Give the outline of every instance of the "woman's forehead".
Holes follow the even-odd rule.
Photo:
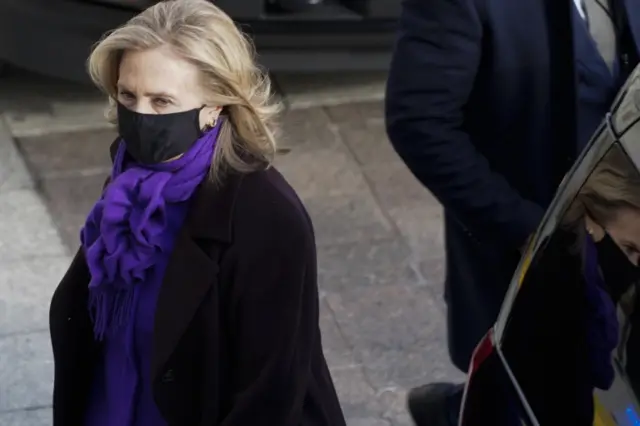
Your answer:
[[[185,60],[176,54],[170,49],[162,47],[160,48],[141,51],[131,51],[125,52],[120,63],[118,83],[119,88],[139,93],[145,92],[150,93],[168,93],[175,97],[200,92],[198,75],[199,71],[193,64]]]
[[[618,239],[636,243],[640,248],[640,210],[629,208],[623,208],[616,212],[609,224],[607,224],[607,228],[613,233],[617,234]]]

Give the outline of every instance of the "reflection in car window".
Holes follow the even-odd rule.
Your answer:
[[[614,144],[595,167],[577,194],[564,209],[557,227],[546,244],[534,254],[512,308],[499,348],[540,425],[557,424],[559,412],[573,425],[593,425],[596,420],[604,424],[612,418],[617,424],[637,424],[629,421],[636,416],[640,391],[640,311],[634,310],[638,300],[636,288],[640,275],[638,249],[640,245],[640,174],[620,144]]]

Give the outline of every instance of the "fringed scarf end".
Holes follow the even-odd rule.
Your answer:
[[[92,321],[94,325],[94,336],[97,341],[103,341],[105,337],[110,336],[128,323],[132,312],[134,288],[125,289],[121,289],[113,291],[109,288],[90,289],[89,306],[89,310]]]

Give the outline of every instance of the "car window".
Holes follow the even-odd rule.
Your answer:
[[[538,231],[527,248],[512,283],[495,327],[497,351],[522,398],[521,403],[529,408],[533,424],[609,425],[640,425],[640,232],[640,75],[637,69],[617,97],[611,112],[564,180]]]

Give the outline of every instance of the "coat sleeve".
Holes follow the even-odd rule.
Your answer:
[[[233,285],[235,294],[231,330],[233,345],[233,359],[231,409],[220,426],[299,426],[302,422],[302,410],[311,372],[311,358],[320,345],[318,318],[319,313],[315,263],[315,245],[311,225],[294,208],[271,211],[266,202],[250,228],[239,231],[236,237],[243,251],[237,255],[236,271]]]
[[[540,206],[521,197],[502,176],[492,171],[489,162],[475,149],[473,141],[464,129],[464,110],[475,79],[482,54],[482,24],[472,0],[405,0],[399,24],[399,36],[394,52],[387,86],[386,105],[387,132],[394,147],[415,176],[429,189],[464,228],[480,240],[488,238],[519,248],[524,244],[528,235],[534,232],[542,218],[544,211]]]

